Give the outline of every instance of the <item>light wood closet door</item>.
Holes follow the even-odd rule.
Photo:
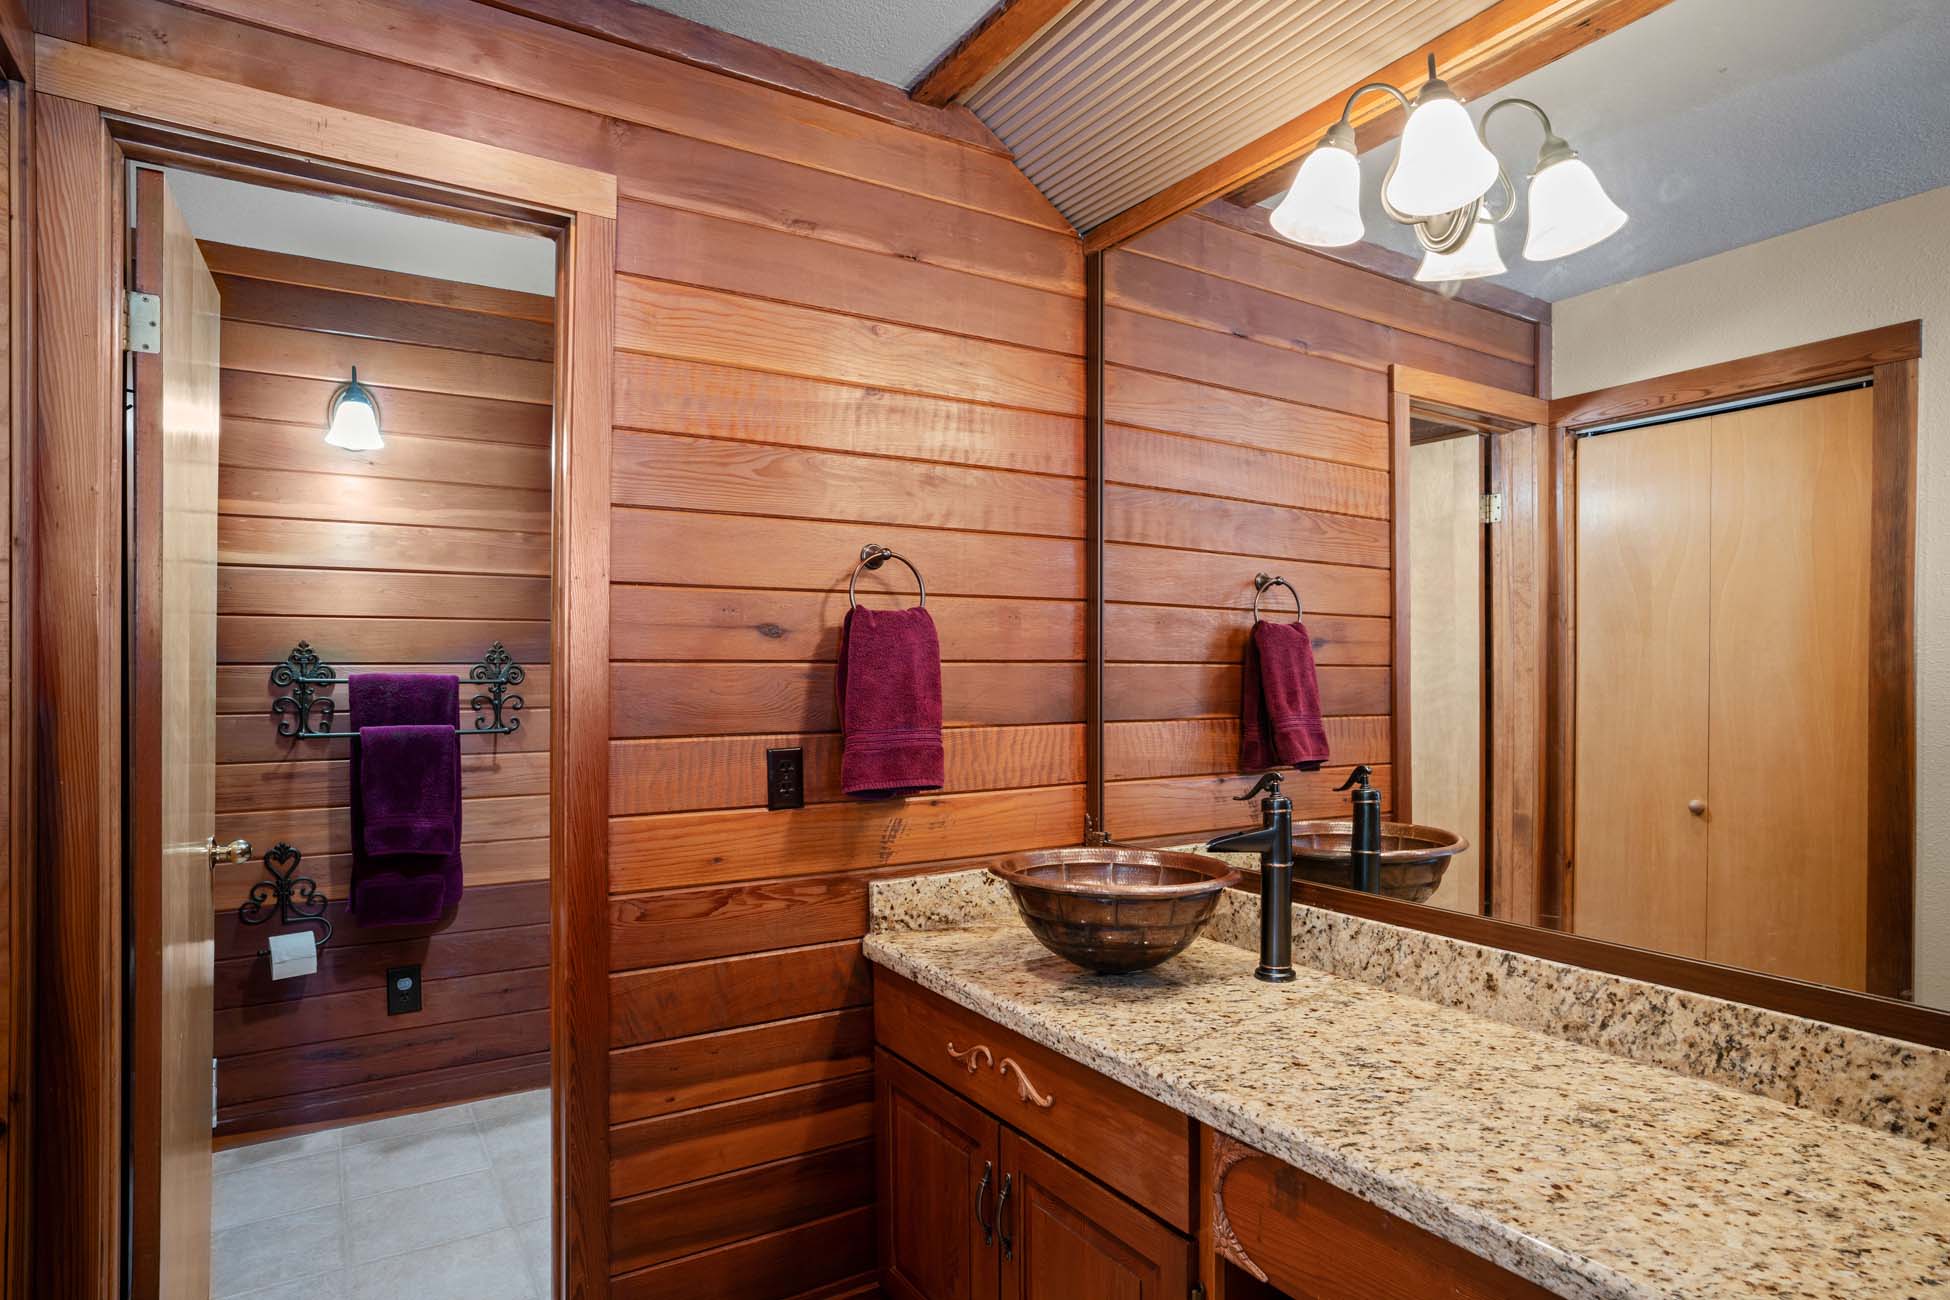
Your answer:
[[[1824,984],[1860,989],[1866,985],[1869,617],[1873,397],[1862,389],[1589,438],[1578,445],[1577,690],[1574,927],[1583,934]]]
[[[1482,847],[1486,842],[1484,822],[1484,547],[1479,509],[1483,480],[1483,439],[1474,434],[1414,445],[1410,452],[1410,665],[1411,769],[1415,775],[1411,816],[1416,823],[1452,828],[1469,840],[1470,848],[1454,857],[1428,904],[1477,913],[1482,910]]]
[[[1588,438],[1577,444],[1576,699],[1574,921],[1579,934],[1694,957],[1706,954],[1707,826],[1687,805],[1709,795],[1708,715],[1711,442],[1703,419]]]
[[[1712,417],[1711,789],[1708,822],[1707,956],[1715,961],[1820,983],[1862,989],[1866,978],[1869,620],[1873,392],[1860,389]]]

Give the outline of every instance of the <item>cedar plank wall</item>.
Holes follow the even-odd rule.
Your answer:
[[[1238,774],[1239,662],[1251,621],[1255,573],[1283,574],[1298,590],[1313,637],[1332,758],[1317,774],[1294,774],[1287,787],[1299,818],[1345,815],[1347,795],[1333,793],[1355,763],[1370,763],[1384,792],[1390,776],[1391,606],[1389,363],[1399,363],[1525,392],[1533,391],[1538,330],[1531,323],[1320,256],[1270,234],[1263,212],[1221,204],[1186,214],[1106,254],[1106,814],[1111,834],[1131,841],[1180,842],[1255,823],[1254,807],[1234,803],[1258,774]],[[1274,588],[1261,606],[1268,617],[1292,619],[1292,596]]]
[[[124,54],[616,173],[620,183],[613,530],[613,884],[612,1245],[617,1297],[693,1296],[729,1300],[849,1293],[871,1283],[870,989],[859,953],[866,873],[1076,841],[1082,830],[1082,264],[1078,239],[962,109],[928,113],[936,134],[696,68],[516,12],[524,8],[627,33],[633,8],[620,0],[358,0],[355,14],[310,0],[93,0],[86,39]],[[847,576],[868,541],[891,544],[923,569],[944,644],[950,788],[939,797],[861,805],[837,797],[830,665]],[[805,743],[808,808],[763,812],[763,748]],[[906,574],[893,565],[861,583],[883,605]]]
[[[475,1098],[547,1083],[549,556],[552,300],[542,297],[205,242],[223,306],[218,613],[217,839],[248,838],[259,855],[282,839],[304,853],[303,870],[329,895],[335,932],[313,976],[271,983],[259,929],[239,926],[235,910],[264,871],[260,861],[219,867],[213,875],[219,949],[215,993],[220,1137]],[[302,638],[342,674],[380,665],[461,675],[462,727],[472,726],[466,671],[496,639],[528,669],[521,729],[509,737],[462,739],[465,896],[444,927],[359,929],[348,914],[347,741],[296,741],[277,737],[267,673]],[[352,454],[322,441],[326,401],[353,364],[379,399],[385,448]],[[389,1018],[383,997],[387,966],[423,964],[424,1010]],[[333,729],[358,725],[342,712]]]

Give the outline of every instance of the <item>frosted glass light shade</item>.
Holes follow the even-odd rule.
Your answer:
[[[1383,194],[1394,210],[1411,217],[1429,217],[1457,210],[1487,192],[1499,174],[1499,163],[1479,137],[1463,105],[1453,98],[1425,98],[1412,110],[1403,131],[1398,159]]]
[[[1627,220],[1627,214],[1611,200],[1588,165],[1574,156],[1546,165],[1534,174],[1529,184],[1528,231],[1522,255],[1529,261],[1543,261],[1563,257],[1589,248],[1617,231]]]
[[[335,394],[329,409],[328,430],[324,439],[328,444],[351,451],[369,451],[383,448],[384,441],[379,427],[376,404],[368,391],[357,382],[355,369],[352,380]]]
[[[1460,249],[1448,254],[1427,252],[1413,279],[1419,282],[1450,282],[1482,278],[1505,273],[1506,267],[1501,258],[1494,226],[1479,217],[1469,236]]]
[[[1337,247],[1359,242],[1364,232],[1360,209],[1360,167],[1354,154],[1347,149],[1324,144],[1315,148],[1304,160],[1289,191],[1268,220],[1276,233],[1306,246]]]

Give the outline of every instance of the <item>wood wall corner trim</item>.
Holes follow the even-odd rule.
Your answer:
[[[211,78],[43,35],[35,41],[37,88],[118,114],[251,142],[258,145],[410,179],[432,181],[565,214],[583,212],[614,219],[618,185],[611,174]]]
[[[976,85],[1016,53],[1047,24],[1067,8],[1071,0],[1003,0],[928,70],[910,93],[917,103],[933,106],[945,106]]]
[[[610,1273],[608,1135],[609,1110],[608,863],[610,473],[616,222],[601,213],[578,214],[565,238],[558,269],[558,378],[554,502],[551,820],[551,1044],[557,1189],[554,1232],[558,1295],[604,1295]]]
[[[1867,849],[1871,866],[1867,917],[1871,938],[1866,982],[1870,993],[1907,1000],[1914,995],[1916,828],[1917,794],[1915,648],[1915,553],[1918,360],[1879,363],[1874,369],[1870,613],[1869,753],[1880,760],[1870,776],[1880,789],[1883,806],[1870,821]]]

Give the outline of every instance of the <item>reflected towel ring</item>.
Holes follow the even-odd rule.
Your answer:
[[[908,568],[915,578],[919,589],[919,606],[925,608],[927,595],[925,581],[914,564],[889,548],[875,544],[868,544],[862,548],[860,562],[856,567],[849,581],[848,594],[850,608],[857,607],[856,586],[861,570],[877,570],[890,559],[901,563]]]
[[[1253,607],[1254,622],[1261,621],[1260,603],[1265,591],[1274,586],[1285,587],[1293,596],[1296,612],[1296,622],[1304,622],[1304,612],[1296,589],[1284,577],[1269,575],[1263,572],[1255,576],[1254,584],[1256,591]]]

